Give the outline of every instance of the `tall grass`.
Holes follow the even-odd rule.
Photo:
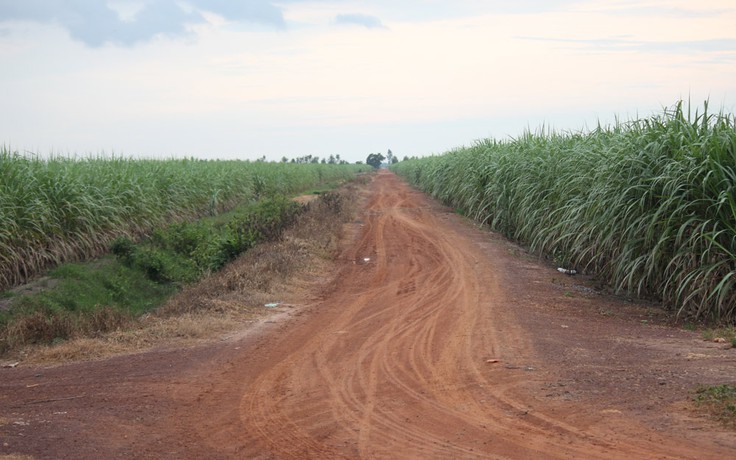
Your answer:
[[[154,229],[170,222],[181,221],[218,213],[232,208],[238,203],[278,194],[292,194],[314,187],[323,182],[345,179],[353,175],[359,167],[348,165],[293,164],[235,161],[167,160],[136,160],[125,158],[33,158],[2,148],[0,152],[0,290],[17,285],[60,263],[89,258],[105,252],[113,239],[120,236],[135,238],[150,234]]]
[[[429,193],[511,238],[528,244],[533,251],[549,255],[559,262],[599,276],[621,291],[658,297],[681,315],[731,322],[736,321],[736,121],[732,114],[709,114],[707,105],[693,114],[680,103],[658,116],[604,127],[585,133],[528,132],[519,138],[507,141],[485,140],[440,156],[402,162],[394,166],[395,171]]]

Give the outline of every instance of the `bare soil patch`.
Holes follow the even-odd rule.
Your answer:
[[[185,348],[172,346],[107,359],[46,367],[23,364],[0,372],[0,454],[32,455],[36,458],[599,458],[730,458],[736,450],[736,433],[695,412],[691,400],[698,385],[736,382],[736,351],[723,344],[703,341],[699,334],[671,327],[667,317],[650,305],[599,294],[583,279],[565,276],[504,240],[477,227],[405,185],[389,172],[379,172],[369,185],[361,213],[345,230],[334,265],[324,262],[299,281],[272,285],[275,301],[284,300],[274,315],[258,318],[256,328],[239,327],[215,341]],[[210,312],[231,298],[221,289],[245,281],[236,273],[202,290],[201,307]],[[186,310],[186,300],[173,310]]]

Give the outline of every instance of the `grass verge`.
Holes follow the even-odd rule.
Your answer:
[[[124,315],[109,307],[98,308],[100,316],[92,326],[78,327],[66,337],[60,338],[58,331],[51,330],[43,341],[18,341],[6,349],[5,358],[40,363],[99,358],[174,342],[178,345],[202,341],[230,330],[244,327],[269,311],[262,305],[275,300],[293,303],[302,301],[306,287],[329,271],[329,260],[333,255],[344,223],[353,214],[356,185],[344,187],[340,192],[324,193],[304,206],[304,211],[296,216],[290,228],[283,230],[279,239],[255,246],[217,272],[208,271],[200,282],[182,286],[171,283],[157,284],[175,292],[166,292],[159,308],[151,309],[146,306]],[[96,262],[102,271],[109,265],[124,271],[132,269],[113,260]],[[59,317],[70,323],[75,318],[93,318],[71,312]],[[29,321],[34,318],[37,323],[48,322],[48,318],[41,315],[28,315]],[[138,270],[136,277],[144,285],[152,281]],[[10,327],[6,327],[2,337],[6,344]],[[77,292],[86,289],[77,284]],[[136,291],[140,288],[130,287],[125,289]],[[128,282],[132,278],[121,277]]]
[[[111,248],[116,257],[105,257],[92,262],[64,264],[51,271],[45,284],[15,298],[5,299],[6,311],[0,312],[0,352],[35,343],[57,343],[75,337],[91,337],[120,328],[132,318],[156,308],[184,285],[195,282],[210,273],[215,272],[242,253],[260,242],[280,238],[284,230],[295,222],[296,216],[307,208],[283,197],[277,197],[242,206],[229,214],[190,222],[176,223],[155,231],[152,238],[137,244],[124,237],[116,239]]]

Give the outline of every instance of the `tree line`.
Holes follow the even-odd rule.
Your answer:
[[[281,163],[311,164],[348,164],[349,162],[341,158],[339,154],[335,155],[331,155],[327,158],[320,158],[319,156],[307,155],[289,159],[285,156],[281,158]],[[384,162],[388,165],[397,164],[400,160],[389,148],[385,156],[380,152],[378,153],[372,153],[367,156],[365,163],[377,169],[381,167]],[[405,161],[411,159],[406,156],[400,161]],[[356,161],[356,164],[363,164],[363,161]],[[258,161],[265,161],[265,155],[264,157]]]

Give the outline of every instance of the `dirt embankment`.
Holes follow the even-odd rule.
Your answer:
[[[29,454],[41,458],[560,458],[729,458],[736,452],[736,434],[692,412],[687,402],[697,384],[736,382],[736,351],[703,341],[695,334],[667,327],[647,308],[599,295],[579,282],[536,262],[514,246],[475,227],[402,183],[390,172],[380,172],[372,183],[362,212],[345,241],[333,280],[315,287],[314,295],[298,308],[279,307],[281,311],[251,331],[206,346],[160,350],[99,361],[44,368],[0,369],[0,454]]]

